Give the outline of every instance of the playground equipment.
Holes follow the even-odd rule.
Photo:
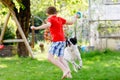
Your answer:
[[[4,49],[4,45],[1,44],[0,46],[0,50]]]
[[[0,36],[0,44],[2,44],[2,43],[24,42],[27,49],[28,49],[29,53],[33,59],[34,58],[33,53],[30,46],[30,47],[28,42],[21,27],[19,22],[16,17],[14,12],[13,9],[11,7],[9,7],[9,5],[7,5],[4,1],[3,4],[7,6],[10,12],[7,15],[5,20],[5,22]],[[18,30],[22,38],[22,39],[10,39],[10,40],[3,40],[4,34],[7,27],[7,24],[10,16],[12,16],[15,22],[15,21],[18,28]],[[2,45],[1,46],[2,46]],[[3,47],[2,47],[3,48]]]

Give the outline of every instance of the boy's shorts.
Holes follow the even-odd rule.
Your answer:
[[[49,52],[50,54],[58,56],[58,57],[63,56],[64,56],[64,51],[65,45],[65,41],[60,41],[58,42],[52,42],[51,46],[49,50]]]

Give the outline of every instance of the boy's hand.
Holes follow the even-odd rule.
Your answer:
[[[35,30],[35,26],[31,26],[31,29],[34,30]]]
[[[77,13],[75,16],[78,20],[79,16]]]
[[[76,14],[76,18],[81,18],[81,12],[77,12]]]

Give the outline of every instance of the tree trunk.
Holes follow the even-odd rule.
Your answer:
[[[21,26],[26,37],[27,38],[28,37],[29,29],[30,15],[31,17],[30,10],[30,0],[21,0],[21,1],[25,8],[24,9],[22,8],[21,7],[19,13],[18,10],[15,8],[14,10],[16,14],[16,16]],[[18,43],[18,51],[17,52],[19,57],[25,57],[29,56],[28,50],[27,49],[24,43]],[[21,37],[18,30],[17,29],[16,34],[18,39],[21,39]]]

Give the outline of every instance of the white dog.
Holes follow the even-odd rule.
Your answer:
[[[77,42],[77,41],[76,37],[68,39],[66,41],[66,47],[64,53],[64,59],[68,62],[72,63],[74,71],[77,72],[78,72],[79,68],[80,70],[82,66],[82,61],[80,53],[78,49]],[[77,61],[78,59],[79,63],[78,65],[76,61]]]

